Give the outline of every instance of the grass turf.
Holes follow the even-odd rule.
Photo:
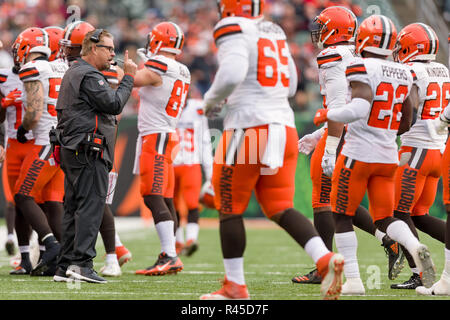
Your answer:
[[[154,227],[121,233],[122,242],[132,251],[133,259],[122,267],[123,275],[118,278],[108,278],[108,283],[104,285],[81,283],[76,284],[56,283],[46,277],[10,276],[9,258],[3,250],[0,254],[0,300],[53,300],[58,299],[81,300],[141,300],[196,300],[202,294],[214,291],[220,288],[220,281],[223,277],[223,268],[218,230],[216,226],[201,227],[199,238],[199,250],[191,257],[182,257],[185,269],[177,275],[159,276],[152,277],[135,275],[134,271],[153,264],[159,252],[159,242]],[[246,282],[252,299],[259,300],[320,300],[319,285],[301,285],[292,283],[291,279],[294,275],[307,273],[314,268],[313,262],[299,246],[283,231],[277,227],[255,226],[253,222],[246,221],[247,229],[247,243],[245,255]],[[430,297],[418,296],[414,290],[391,290],[389,284],[402,282],[408,279],[411,274],[407,265],[396,281],[390,281],[387,277],[387,258],[383,249],[375,238],[357,229],[358,242],[358,254],[361,277],[366,287],[366,295],[361,297],[355,296],[341,297],[341,300],[425,300],[450,299],[450,297]],[[420,234],[422,242],[429,246],[437,269],[437,280],[440,276],[444,262],[444,245],[424,234]],[[97,256],[94,267],[98,272],[103,264],[104,249],[101,240],[97,244]]]

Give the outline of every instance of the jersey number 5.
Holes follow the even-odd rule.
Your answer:
[[[180,110],[183,108],[186,101],[187,95],[189,89],[189,85],[188,83],[184,83],[180,80],[176,80],[173,87],[168,103],[166,106],[166,111],[169,116],[176,118],[178,115]]]
[[[368,121],[368,125],[374,127],[383,129],[398,130],[400,125],[400,119],[398,119],[399,114],[401,111],[403,102],[408,94],[408,87],[403,85],[398,86],[395,92],[395,99],[403,101],[394,104],[394,88],[392,84],[387,82],[381,82],[377,88],[376,92],[376,96],[384,96],[383,100],[374,100],[372,106]]]
[[[283,66],[288,66],[288,59],[287,55],[283,55],[283,52],[287,45],[285,40],[277,40],[276,42],[262,37],[258,42],[258,55],[257,78],[258,82],[264,87],[275,87],[280,79],[283,86],[285,87],[289,87],[289,77],[280,70],[279,69],[279,63]]]

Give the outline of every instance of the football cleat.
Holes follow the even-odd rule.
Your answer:
[[[346,282],[343,285],[341,294],[344,295],[365,295],[365,289],[362,280],[359,278],[347,278]]]
[[[5,249],[7,253],[9,256],[13,256],[15,253],[15,245],[13,240],[9,239],[5,242]]]
[[[169,257],[165,252],[161,252],[158,258],[154,265],[142,270],[136,270],[135,274],[147,275],[149,276],[170,274],[180,272],[183,268],[183,264],[178,256],[173,257]]]
[[[66,276],[70,278],[71,277],[79,281],[85,281],[91,283],[93,283],[104,284],[108,281],[98,275],[94,269],[87,267],[82,267],[75,265],[71,265],[67,268],[66,272]]]
[[[344,257],[340,254],[329,252],[329,253],[320,258],[316,263],[319,275],[322,277],[321,288],[321,293],[324,300],[337,300],[339,297],[342,289],[342,285],[344,262]]]
[[[416,288],[416,292],[421,295],[433,295],[446,296],[450,296],[450,281],[449,277],[443,274],[440,279],[440,280],[433,284],[431,288],[427,288],[423,286],[420,286]]]
[[[110,262],[106,261],[104,266],[100,269],[100,273],[102,276],[117,277],[121,276],[122,274],[122,272],[119,263],[116,261],[114,261]]]
[[[176,249],[176,254],[179,255],[182,253],[184,246],[184,244],[182,242],[176,241],[175,245]]]
[[[187,256],[189,257],[198,250],[198,246],[197,242],[196,242],[192,239],[188,240],[187,240],[185,247],[183,249],[182,254]]]
[[[122,245],[123,246],[119,246],[115,247],[115,250],[119,264],[119,266],[121,266],[127,262],[131,260],[132,256],[131,252],[124,246]]]
[[[419,274],[413,273],[411,277],[406,281],[400,284],[393,284],[390,286],[392,290],[393,289],[415,289],[418,287],[423,286],[422,283],[421,279]]]
[[[10,275],[29,275],[32,269],[32,266],[30,260],[22,260],[20,264],[14,270],[10,271]]]
[[[435,281],[435,274],[436,270],[431,257],[429,249],[426,245],[420,244],[416,251],[412,255],[418,267],[419,267],[422,284],[427,288],[431,287]]]
[[[222,288],[215,292],[203,295],[200,298],[200,300],[249,300],[250,298],[247,287],[246,285],[240,285],[232,281],[228,281],[226,276],[222,282]]]
[[[388,257],[388,277],[390,280],[394,280],[397,278],[404,266],[405,256],[400,246],[396,241],[392,240],[389,236],[385,235],[382,239],[382,245]]]
[[[306,284],[320,284],[322,280],[322,279],[318,273],[318,271],[319,270],[315,269],[313,270],[307,274],[302,276],[302,275],[295,276],[292,280],[293,283]]]

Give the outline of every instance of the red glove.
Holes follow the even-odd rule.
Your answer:
[[[1,106],[4,108],[14,105],[18,103],[21,103],[21,101],[15,101],[21,97],[22,92],[20,91],[16,88],[16,89],[12,91],[5,97],[1,99]]]
[[[55,145],[52,155],[55,161],[56,165],[60,165],[60,147],[58,144],[56,147]]]
[[[327,117],[328,109],[319,109],[316,113],[313,121],[316,126],[318,126],[323,123],[327,121],[328,120]]]

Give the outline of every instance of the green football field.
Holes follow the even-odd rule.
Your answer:
[[[123,275],[118,278],[108,278],[108,283],[103,285],[83,283],[71,284],[53,282],[50,277],[10,276],[9,258],[4,251],[0,251],[0,300],[53,300],[57,299],[76,300],[195,300],[202,294],[217,290],[223,277],[223,268],[218,229],[215,223],[203,224],[200,231],[199,250],[191,257],[182,257],[185,268],[179,275],[158,276],[151,277],[135,275],[133,271],[153,264],[159,251],[159,242],[154,228],[150,227],[121,232],[122,242],[132,251],[133,259],[122,267]],[[300,247],[283,231],[270,222],[262,224],[247,220],[247,243],[245,259],[246,280],[252,300],[320,300],[319,285],[299,285],[291,283],[291,279],[295,274],[308,272],[314,267],[312,261]],[[374,237],[357,230],[359,244],[358,251],[361,276],[366,288],[366,295],[361,297],[353,296],[341,297],[341,300],[425,300],[448,299],[444,297],[428,297],[418,296],[414,290],[391,290],[390,284],[406,281],[411,275],[407,265],[396,281],[390,281],[387,277],[387,258],[383,249]],[[422,241],[430,247],[439,278],[443,268],[444,258],[443,245],[426,235],[420,234]],[[99,270],[103,264],[104,249],[100,240],[97,247],[98,256],[95,261],[95,270]]]

